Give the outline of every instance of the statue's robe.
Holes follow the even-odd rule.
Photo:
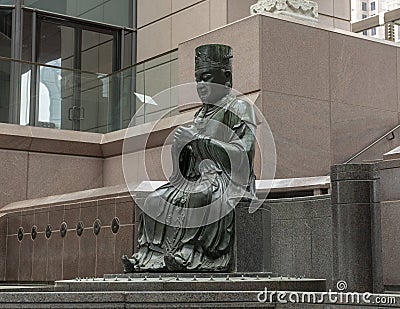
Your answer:
[[[233,250],[235,226],[234,205],[239,200],[255,198],[255,179],[253,167],[256,122],[253,107],[247,102],[228,95],[214,105],[204,104],[195,115],[193,124],[197,131],[197,138],[185,145],[180,145],[178,140],[172,145],[173,172],[169,183],[160,187],[147,198],[143,207],[144,212],[140,215],[138,233],[138,251],[133,257],[136,270],[171,270],[167,257],[179,267],[174,270],[219,271],[231,271],[234,257]]]

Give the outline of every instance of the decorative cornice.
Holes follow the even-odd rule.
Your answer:
[[[267,13],[279,14],[280,15],[289,16],[298,19],[313,22],[315,23],[318,22],[318,5],[315,1],[305,0],[259,0],[256,4],[252,5],[250,9],[251,15]]]

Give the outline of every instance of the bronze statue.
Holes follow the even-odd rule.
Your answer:
[[[256,121],[252,105],[232,95],[232,48],[225,45],[210,44],[196,48],[195,65],[195,73],[198,94],[203,104],[194,117],[193,126],[189,127],[180,126],[175,133],[171,153],[173,161],[173,172],[167,184],[160,187],[146,198],[138,230],[138,251],[130,259],[126,256],[122,257],[125,272],[144,271],[234,271],[235,204],[239,201],[255,199],[255,178],[253,168]]]

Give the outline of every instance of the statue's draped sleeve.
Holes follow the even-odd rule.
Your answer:
[[[225,171],[231,178],[230,180],[237,186],[241,187],[246,191],[250,185],[250,191],[254,191],[254,177],[253,166],[256,120],[253,107],[246,101],[235,99],[226,106],[222,107],[225,109],[224,120],[224,124],[227,128],[225,135],[221,140],[214,137],[203,135],[199,135],[197,141],[196,146],[202,157],[211,158],[221,170]],[[235,167],[232,169],[232,164]]]

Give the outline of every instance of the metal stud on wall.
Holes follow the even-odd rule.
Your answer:
[[[62,238],[64,238],[66,236],[67,230],[67,224],[64,222],[63,222],[60,227],[60,233]]]
[[[116,218],[113,218],[111,226],[112,231],[115,235],[118,231],[120,226],[120,222],[119,218],[115,217]]]
[[[101,227],[101,221],[98,219],[97,218],[94,222],[93,227],[93,231],[95,235],[98,235],[100,233]]]
[[[31,236],[32,240],[35,240],[37,235],[37,226],[35,225],[33,226],[32,227],[31,232]]]
[[[52,233],[52,229],[50,224],[49,224],[46,226],[45,235],[48,240],[50,238]]]
[[[19,241],[22,241],[24,235],[24,231],[23,227],[19,227],[17,236]]]
[[[84,229],[84,225],[82,221],[79,221],[77,224],[76,231],[78,236],[81,236],[83,233]]]

